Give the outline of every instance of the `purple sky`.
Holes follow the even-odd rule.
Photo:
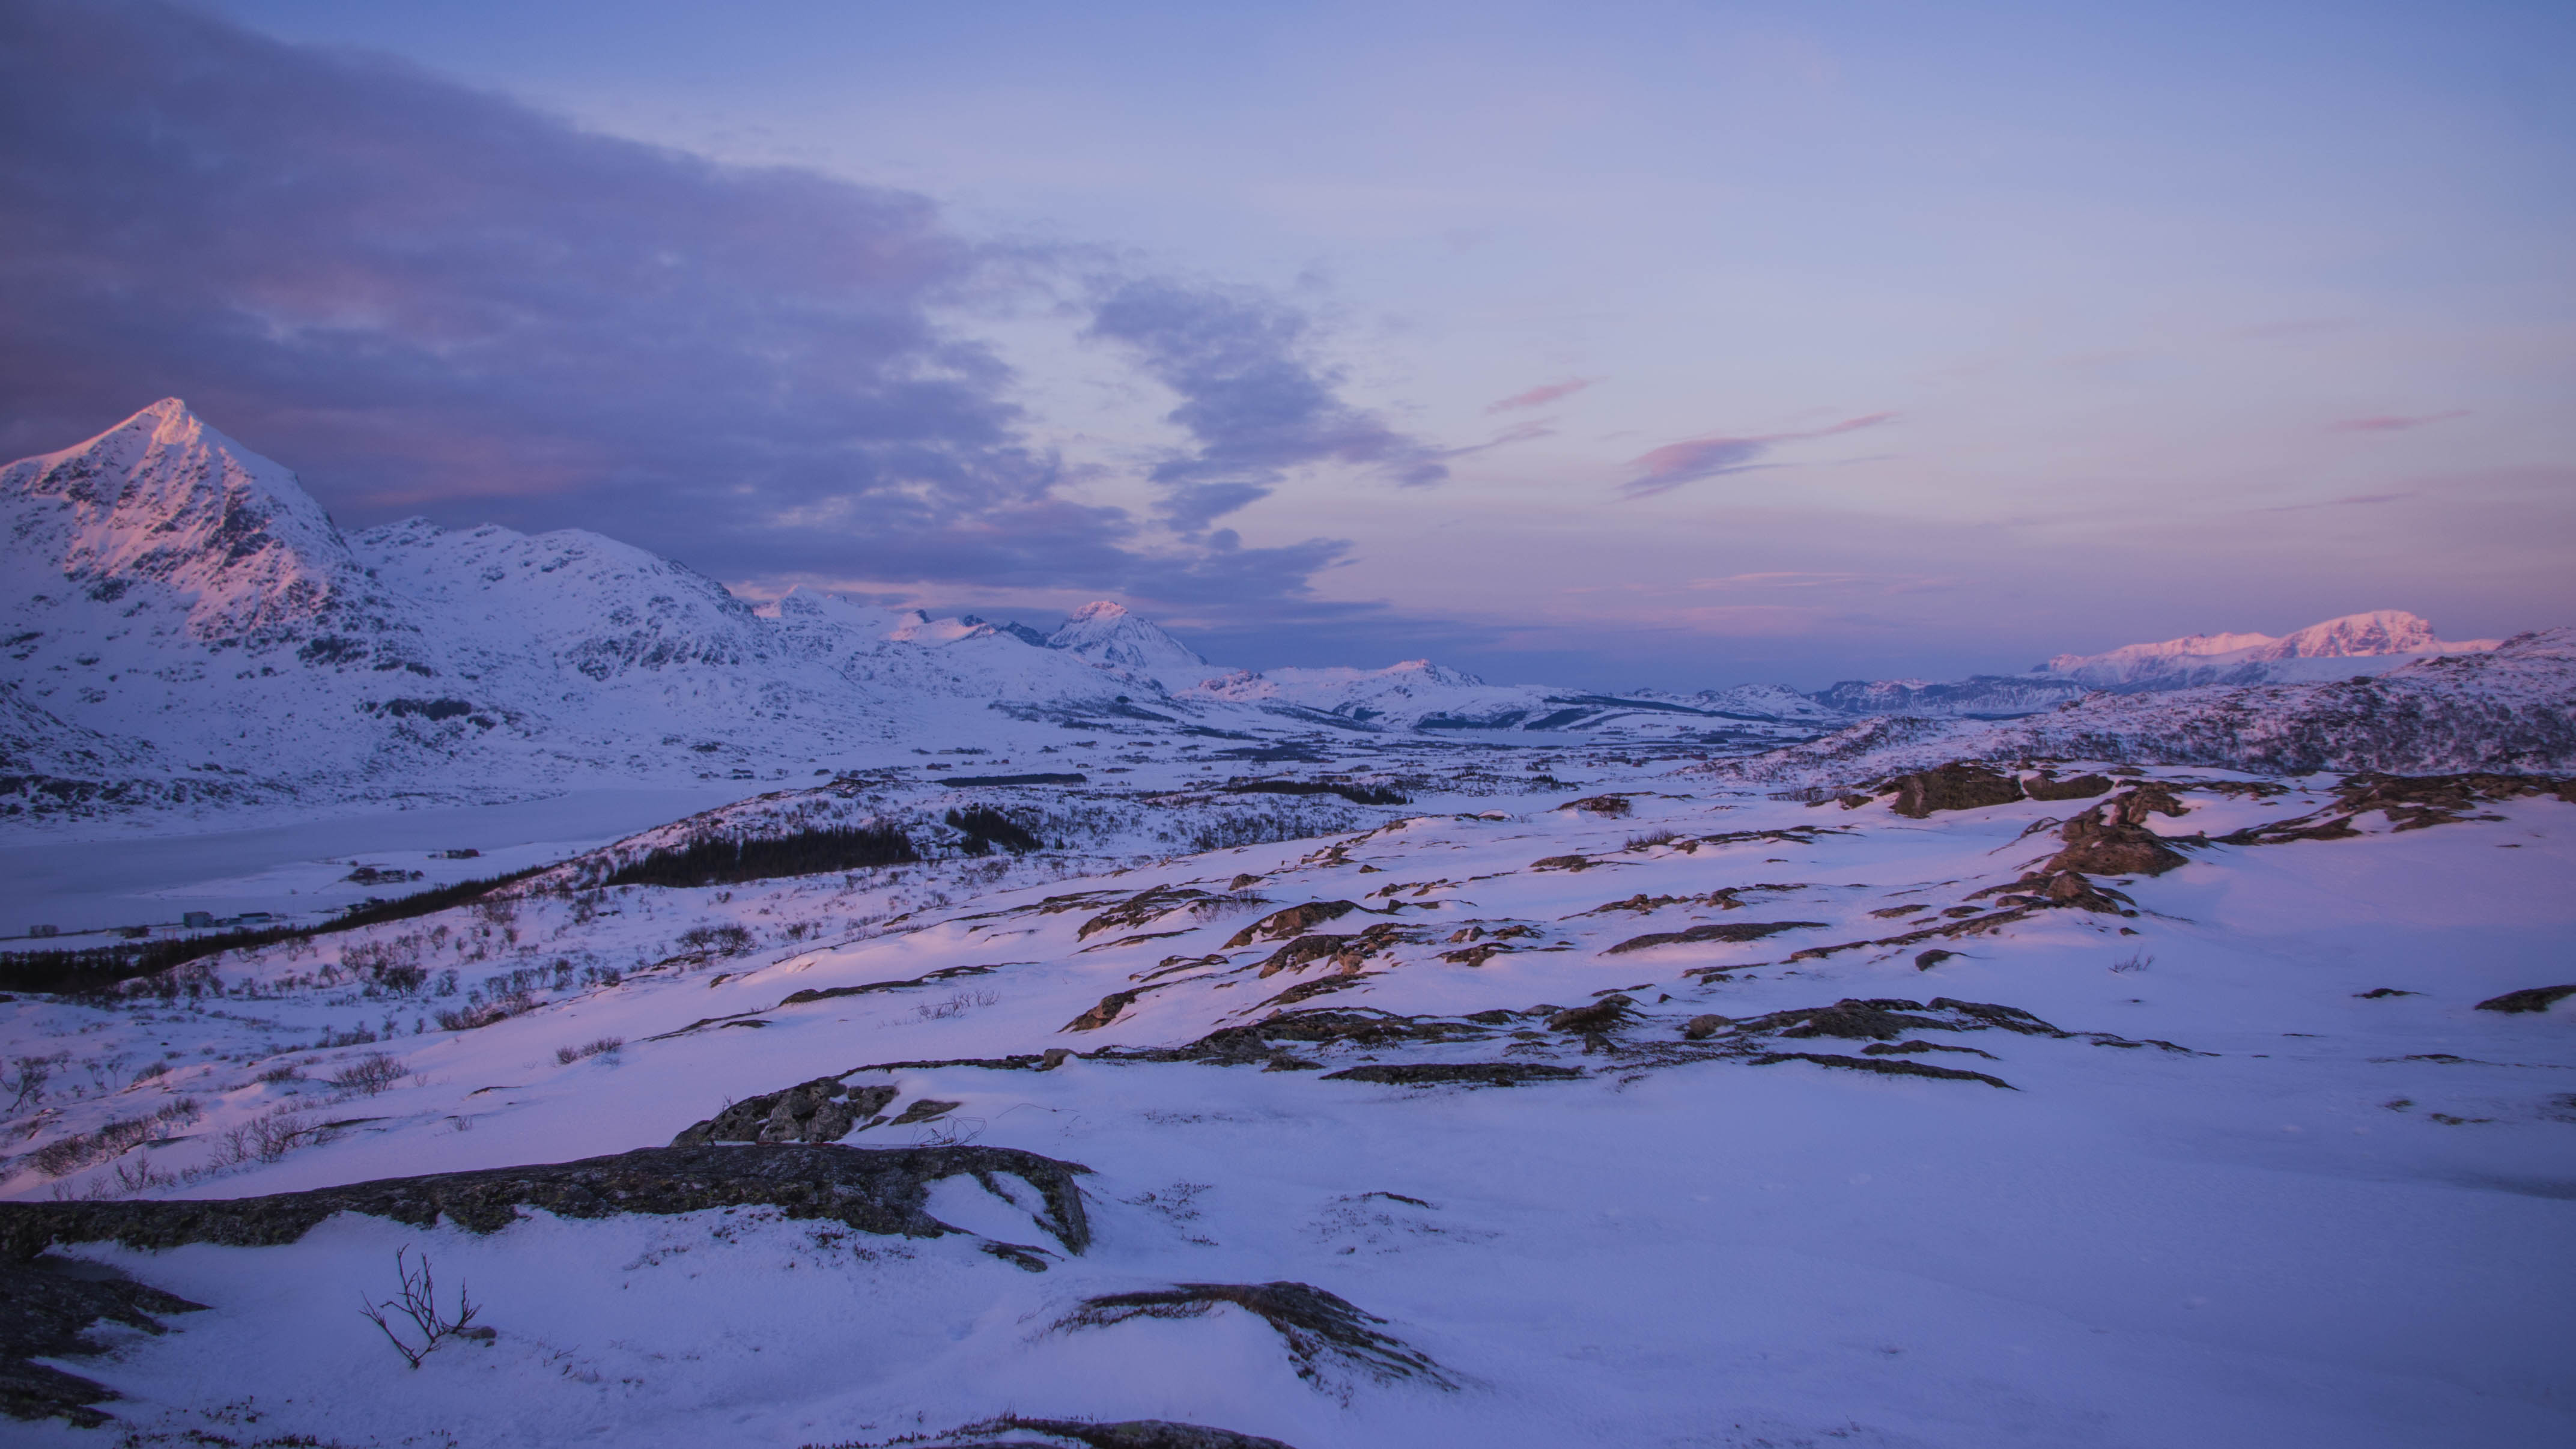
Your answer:
[[[168,393],[298,472],[346,526],[404,517],[594,529],[677,557],[756,595],[799,584],[1043,622],[1088,597],[1120,597],[1231,664],[1378,663],[1423,654],[1497,678],[1678,687],[2022,668],[2051,653],[2223,628],[2275,632],[2361,608],[2413,608],[2459,638],[2576,620],[2576,408],[2570,400],[2576,105],[2560,74],[2576,10],[2502,5],[849,6],[227,0],[193,7],[20,3],[0,11],[0,455],[59,448]]]

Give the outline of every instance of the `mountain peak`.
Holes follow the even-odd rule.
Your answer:
[[[1074,612],[1046,642],[1050,647],[1068,651],[1092,662],[1149,681],[1168,691],[1196,684],[1211,666],[1207,660],[1158,626],[1111,601],[1093,601]]]
[[[173,397],[163,398],[79,445],[0,467],[0,508],[19,515],[12,534],[22,554],[32,554],[104,603],[137,586],[157,586],[188,614],[190,632],[202,639],[246,639],[294,629],[363,587],[363,574],[326,514],[288,469],[238,444]]]

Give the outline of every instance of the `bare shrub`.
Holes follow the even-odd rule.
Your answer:
[[[1666,844],[1678,838],[1677,833],[1669,829],[1660,828],[1629,837],[1624,848],[1628,851],[1642,851],[1658,845]]]
[[[944,1001],[936,1003],[925,1003],[915,1006],[916,1014],[924,1021],[948,1019],[961,1016],[970,1010],[997,1004],[999,996],[991,990],[960,990]]]
[[[505,1020],[533,1009],[536,1003],[532,994],[524,990],[511,990],[489,1001],[478,1000],[476,994],[470,992],[466,1005],[456,1010],[439,1010],[432,1014],[442,1030],[459,1031],[475,1029]]]
[[[278,1161],[288,1152],[319,1139],[322,1129],[308,1118],[282,1106],[226,1130],[216,1138],[213,1162],[218,1169],[253,1161],[268,1163]]]
[[[289,1062],[267,1068],[258,1074],[256,1080],[262,1083],[272,1085],[281,1085],[303,1079],[299,1064]]]
[[[332,1086],[353,1095],[372,1097],[390,1089],[410,1074],[410,1069],[390,1053],[370,1052],[350,1063],[328,1079]]]
[[[690,950],[707,952],[720,956],[734,956],[744,954],[754,949],[755,942],[751,931],[739,925],[727,924],[714,926],[700,926],[685,932],[678,938],[680,945]]]
[[[29,1163],[48,1176],[58,1178],[92,1164],[124,1155],[140,1142],[169,1138],[176,1126],[196,1121],[203,1113],[194,1098],[178,1096],[148,1115],[111,1121],[89,1133],[71,1135],[51,1141],[28,1155]]]
[[[2139,952],[2126,959],[2111,965],[2109,969],[2116,973],[2126,973],[2141,972],[2152,966],[2155,958],[2151,955]]]
[[[13,1059],[10,1072],[0,1076],[0,1090],[9,1093],[11,1098],[7,1111],[13,1114],[24,1108],[41,1104],[45,1096],[45,1089],[55,1070],[69,1060],[67,1053],[51,1056],[23,1056]]]
[[[379,1303],[362,1298],[361,1314],[381,1330],[409,1367],[416,1370],[426,1355],[445,1339],[460,1335],[478,1338],[491,1336],[491,1330],[473,1330],[469,1327],[477,1312],[463,1284],[459,1286],[456,1310],[452,1316],[438,1305],[429,1256],[425,1253],[416,1269],[407,1262],[408,1245],[397,1250],[399,1289],[396,1297]],[[396,1315],[407,1321],[420,1341],[415,1348],[392,1324]]]
[[[555,1053],[558,1064],[567,1066],[592,1057],[607,1055],[612,1056],[620,1052],[625,1039],[618,1036],[606,1036],[578,1046],[560,1046]]]

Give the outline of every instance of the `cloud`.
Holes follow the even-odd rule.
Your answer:
[[[2471,416],[2470,410],[2452,410],[2433,414],[2416,416],[2381,415],[2342,420],[2331,424],[2327,430],[2337,432],[2380,432],[2403,431],[2439,422]]]
[[[1164,459],[1148,476],[1165,491],[1159,510],[1176,532],[1194,538],[1214,521],[1273,492],[1293,469],[1331,461],[1373,469],[1406,487],[1434,484],[1449,476],[1436,451],[1337,397],[1338,372],[1313,357],[1307,316],[1251,289],[1195,285],[1157,278],[1113,277],[1098,282],[1088,337],[1118,345],[1182,399],[1167,419],[1189,433],[1197,446]]]
[[[1592,385],[1596,379],[1572,379],[1562,382],[1538,386],[1490,405],[1486,410],[1489,414],[1513,410],[1534,409],[1581,391]]]
[[[442,522],[598,527],[721,576],[786,575],[1192,594],[1225,580],[1249,607],[1296,593],[1347,549],[1336,540],[1227,550],[1200,536],[1208,522],[1267,492],[1296,464],[1338,458],[1425,483],[1442,472],[1426,449],[1341,400],[1302,314],[1274,300],[1130,277],[1095,298],[1094,332],[1121,340],[1185,401],[1174,416],[1201,445],[1154,472],[1187,542],[1176,551],[1125,510],[1070,501],[1057,459],[1029,444],[1014,373],[995,351],[947,321],[971,304],[1043,293],[1099,254],[1000,247],[959,236],[926,198],[794,170],[741,168],[597,134],[387,59],[287,45],[178,6],[30,0],[0,8],[0,232],[0,458],[59,448],[166,394],[182,396],[218,426],[293,467],[350,523],[425,511]]]
[[[1874,426],[1895,416],[1891,413],[1876,413],[1813,430],[1741,437],[1715,436],[1667,444],[1633,459],[1631,466],[1639,470],[1638,475],[1620,486],[1620,493],[1629,500],[1655,496],[1691,482],[1780,465],[1761,462],[1777,444],[1841,434]]]
[[[2312,503],[2274,506],[2256,510],[2262,512],[2280,512],[2303,511],[2325,508],[2377,505],[2398,501],[2415,496],[2411,491],[2350,496]]]

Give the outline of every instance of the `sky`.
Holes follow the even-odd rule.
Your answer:
[[[292,469],[347,528],[405,518],[593,530],[675,557],[756,598],[799,586],[1043,624],[1088,598],[1117,597],[1228,665],[1380,664],[1423,655],[1500,680],[1678,688],[1968,673],[2195,632],[2288,630],[2348,611],[2410,608],[2456,639],[2576,622],[2576,85],[2576,7],[2542,4],[952,4],[218,0],[175,6],[18,0],[0,8],[0,454],[57,449],[167,394]]]

